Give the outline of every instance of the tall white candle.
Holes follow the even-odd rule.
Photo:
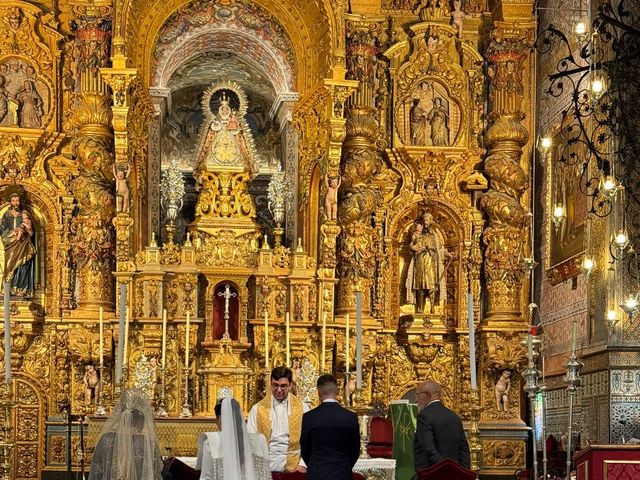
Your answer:
[[[362,350],[363,346],[362,343],[363,339],[362,314],[362,292],[356,292],[356,367],[356,389],[360,390],[362,387]]]
[[[103,307],[101,306],[99,310],[99,359],[100,367],[102,367],[104,363],[104,336],[103,313]]]
[[[10,316],[10,283],[4,282],[3,286],[4,292],[4,316],[5,338],[5,381],[8,386],[11,380],[11,339]]]
[[[119,324],[118,327],[118,340],[116,360],[116,384],[120,385],[122,380],[122,376],[124,348],[125,311],[127,295],[127,285],[123,282],[120,286]]]
[[[469,341],[470,363],[471,390],[477,390],[477,383],[476,360],[475,341],[474,316],[473,307],[473,294],[469,291],[467,294],[467,306],[468,328]]]
[[[322,328],[321,335],[321,361],[319,371],[322,372],[324,371],[325,362],[326,358],[326,328],[327,312],[323,312]]]
[[[528,333],[527,338],[527,346],[528,352],[527,356],[528,360],[529,363],[533,363],[533,344],[532,337],[531,333]]]
[[[123,365],[125,365],[128,371],[128,355],[129,331],[130,315],[129,308],[127,305],[126,309],[125,318],[124,340],[123,357]]]
[[[265,309],[264,317],[264,321],[265,337],[264,341],[265,347],[265,369],[269,369],[269,343],[268,320],[268,313]]]
[[[162,331],[161,354],[161,368],[164,370],[166,366],[166,350],[167,328],[167,310],[163,308],[162,325]]]
[[[574,320],[572,324],[571,345],[571,352],[573,356],[576,352],[577,332],[577,321]]]
[[[350,339],[350,326],[349,315],[347,312],[346,317],[346,322],[345,345],[345,372],[349,374],[350,366],[350,353],[349,349]]]
[[[186,313],[186,322],[185,345],[185,358],[184,362],[185,366],[185,370],[189,368],[189,362],[190,334],[190,313],[188,310]]]
[[[284,366],[290,367],[291,365],[290,352],[290,317],[289,312],[285,312],[285,332],[286,354],[286,365]]]

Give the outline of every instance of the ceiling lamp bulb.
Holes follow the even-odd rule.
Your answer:
[[[552,218],[553,216],[553,222],[556,227],[558,227],[566,217],[565,209],[563,205],[557,204],[559,205],[554,206]]]
[[[574,30],[575,34],[579,37],[584,37],[587,33],[588,30],[586,22],[582,20],[579,20],[575,25]]]
[[[614,238],[614,242],[616,246],[619,250],[623,250],[627,247],[628,243],[628,239],[627,235],[623,232],[619,232]]]
[[[596,99],[600,97],[603,93],[605,89],[605,85],[603,80],[599,78],[595,78],[591,83],[591,89],[592,93]]]
[[[588,257],[584,257],[582,264],[582,269],[585,275],[589,275],[595,266],[595,261]]]
[[[614,195],[617,191],[618,187],[615,180],[612,176],[607,176],[604,181],[603,184],[602,188],[605,195],[610,197]]]
[[[549,137],[542,137],[540,140],[540,144],[541,150],[546,152],[547,151],[551,148],[552,144],[552,139]]]
[[[637,310],[638,306],[638,299],[635,295],[630,295],[620,306],[624,312],[630,315],[634,313]]]

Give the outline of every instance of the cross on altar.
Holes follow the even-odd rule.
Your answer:
[[[229,331],[229,299],[238,295],[231,292],[231,288],[229,284],[225,284],[225,292],[219,292],[217,296],[224,297],[225,301],[224,317],[225,327],[225,331],[223,337],[224,340],[230,340]]]

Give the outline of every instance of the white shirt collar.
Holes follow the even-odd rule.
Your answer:
[[[338,403],[338,400],[336,399],[326,399],[321,402],[323,403]]]

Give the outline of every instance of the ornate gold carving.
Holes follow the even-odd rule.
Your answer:
[[[511,470],[516,467],[522,467],[525,463],[525,443],[520,441],[500,440],[486,440],[482,442],[483,448],[483,466],[490,467],[513,467]]]
[[[109,96],[102,93],[89,92],[80,94],[80,100],[79,104],[74,110],[74,114],[71,122],[74,127],[79,129],[84,133],[88,135],[94,135],[110,139],[112,136],[111,126],[112,116],[112,111],[110,106],[111,100]]]
[[[218,267],[227,266],[227,267],[238,266],[252,268],[257,265],[257,241],[260,235],[256,233],[249,233],[238,236],[234,231],[228,230],[221,230],[211,235],[200,232],[194,234],[195,239],[200,240],[200,246],[196,248],[196,260],[199,265],[214,267]]]
[[[486,53],[486,58],[490,62],[488,73],[491,80],[489,93],[493,111],[501,113],[512,113],[521,111],[521,104],[525,90],[523,76],[525,66],[524,64],[531,52],[531,41],[532,29],[520,28],[515,24],[502,26],[491,31],[491,40]]]
[[[299,150],[299,205],[304,207],[308,202],[310,180],[313,170],[319,159],[325,156],[329,144],[330,128],[329,120],[331,105],[331,94],[324,86],[318,86],[316,90],[300,100],[296,105],[293,116],[293,123],[299,134],[298,142]],[[335,174],[339,173],[336,167]]]
[[[199,196],[195,214],[205,219],[234,218],[241,218],[254,219],[256,214],[254,201],[248,191],[249,174],[244,173],[221,173],[206,172],[201,175],[202,190]]]
[[[518,162],[519,153],[502,148],[506,142],[495,144],[497,148],[485,160],[485,169],[491,180],[491,187],[481,200],[481,205],[489,217],[489,223],[482,238],[486,248],[485,273],[489,293],[488,304],[488,317],[497,316],[512,316],[519,317],[520,307],[520,295],[524,273],[522,268],[523,248],[527,238],[521,234],[528,226],[528,211],[521,205],[521,198],[528,185],[528,176]],[[518,144],[511,141],[508,145]]]

